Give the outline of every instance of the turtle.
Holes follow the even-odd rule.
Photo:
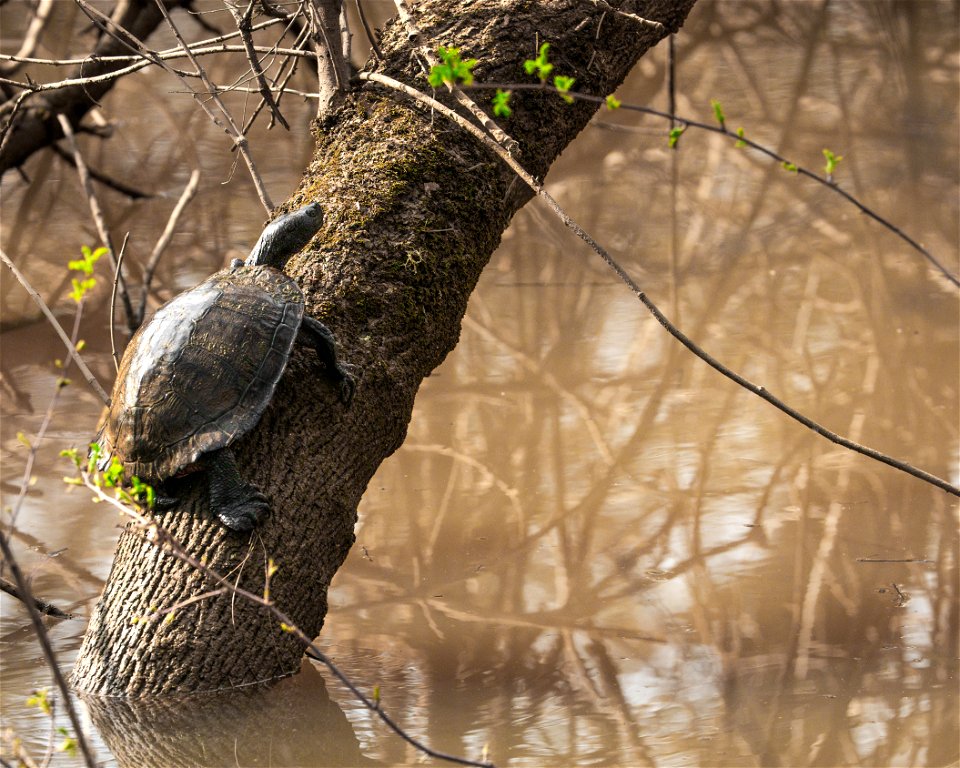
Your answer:
[[[108,465],[115,455],[122,463],[127,475],[161,487],[169,480],[197,471],[207,472],[209,506],[221,523],[232,531],[248,532],[269,512],[269,502],[260,489],[242,479],[230,445],[255,427],[270,402],[297,340],[313,348],[336,384],[342,401],[349,405],[355,388],[354,378],[337,360],[335,339],[327,327],[305,313],[303,294],[294,280],[282,271],[287,261],[310,241],[324,221],[320,204],[311,203],[268,224],[246,260],[234,259],[230,266],[167,302],[133,336],[122,358],[109,407],[97,429],[102,467]],[[175,503],[162,492],[163,505]]]

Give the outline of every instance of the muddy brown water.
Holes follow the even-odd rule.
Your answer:
[[[716,374],[674,342],[613,276],[543,208],[533,203],[518,214],[472,297],[459,346],[420,390],[408,440],[374,477],[361,503],[356,545],[333,585],[321,646],[363,689],[380,686],[384,705],[409,731],[439,749],[509,765],[956,765],[958,760],[958,506],[955,498],[885,466],[837,448]],[[826,189],[715,136],[690,129],[670,153],[663,123],[622,111],[601,113],[561,158],[546,181],[563,206],[607,246],[665,312],[716,357],[839,432],[958,483],[958,292],[915,252]],[[824,146],[843,156],[836,175],[842,186],[913,235],[958,274],[958,31],[956,2],[702,3],[678,38],[679,110],[711,121],[710,98],[721,100],[729,123],[817,171]],[[158,272],[157,299],[187,287],[248,248],[264,219],[241,168],[233,172],[226,141],[164,76],[141,76],[124,84],[104,105],[117,127],[111,141],[85,144],[92,165],[164,196],[139,202],[103,193],[114,234],[131,231],[131,261],[144,260],[193,167],[203,170],[200,190]],[[365,712],[335,680],[308,665],[303,673],[264,692],[93,713],[90,733],[107,765],[259,765],[416,764],[419,756]],[[37,593],[80,616],[47,624],[60,659],[69,667],[112,557],[120,519],[60,482],[68,469],[57,451],[87,441],[100,411],[95,397],[81,384],[64,389],[11,537]],[[3,180],[3,246],[69,321],[64,262],[96,238],[73,172],[47,156],[29,163],[30,186],[11,175]],[[54,387],[61,347],[5,270],[3,274],[3,506],[6,525],[26,459],[16,434],[36,432]],[[21,606],[2,594],[2,701],[5,756],[13,734],[37,757],[47,745],[50,721],[25,701],[33,689],[52,685]],[[256,134],[253,145],[276,202],[288,195],[309,152],[308,109],[291,104],[292,133]],[[664,106],[665,44],[642,62],[618,94],[624,102]],[[92,365],[103,382],[112,380],[101,284],[82,322]],[[15,49],[17,5],[0,8],[5,52]],[[52,35],[45,54],[67,55],[86,41]]]

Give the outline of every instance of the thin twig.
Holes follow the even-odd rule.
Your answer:
[[[115,371],[119,373],[119,357],[116,345],[115,332],[115,311],[117,291],[120,276],[122,273],[122,263],[124,258],[129,237],[129,231],[125,235],[118,257],[112,285],[108,324],[111,349],[111,354],[115,367]]]
[[[73,619],[73,615],[62,610],[52,603],[35,596],[22,594],[16,584],[3,577],[0,577],[0,590],[23,602],[27,600],[32,600],[38,611],[42,614],[52,616],[56,618]]]
[[[27,279],[17,268],[4,251],[0,250],[0,258],[11,271],[21,285],[33,299],[63,342],[70,357],[77,365],[86,381],[106,405],[110,405],[110,398],[78,353],[76,348],[38,292],[32,287]]]
[[[723,364],[696,344],[668,319],[617,261],[574,220],[566,213],[540,183],[522,168],[509,152],[479,128],[436,100],[409,86],[379,73],[360,73],[360,79],[376,82],[404,93],[437,111],[469,132],[490,148],[539,196],[543,198],[554,213],[582,240],[589,245],[631,290],[637,298],[667,331],[696,356],[723,375],[764,400],[803,425],[832,442],[923,480],[956,496],[960,496],[960,488],[941,478],[881,452],[848,439],[826,428],[785,403],[760,385],[755,384]]]
[[[361,0],[355,0],[356,7],[361,24],[370,43],[373,54],[377,61],[383,61],[384,57],[380,49],[374,32],[369,24],[365,14]]]
[[[379,701],[368,698],[335,663],[314,644],[313,640],[300,629],[288,615],[278,608],[272,600],[242,588],[236,583],[213,569],[188,551],[186,547],[167,530],[142,509],[124,503],[117,498],[108,495],[82,467],[78,466],[79,476],[84,485],[96,494],[98,498],[114,506],[127,516],[152,544],[205,576],[222,589],[204,593],[204,598],[226,591],[259,607],[271,614],[277,621],[277,630],[291,634],[300,640],[309,656],[323,663],[338,680],[347,688],[366,709],[375,714],[392,730],[420,752],[439,759],[480,768],[495,768],[494,764],[486,761],[477,761],[437,751],[405,732],[382,708]]]
[[[611,5],[605,0],[587,0],[601,9],[612,12],[622,17],[627,18],[658,31],[665,31],[665,26],[660,22],[644,18],[636,14],[628,12]]]
[[[57,118],[71,151],[77,172],[86,195],[91,214],[103,245],[107,248],[112,265],[119,275],[119,283],[120,295],[126,314],[128,327],[132,327],[134,315],[131,301],[123,277],[118,268],[116,254],[98,198],[95,193],[87,167],[75,139],[74,132],[69,120],[65,114],[58,114]]]
[[[165,228],[153,249],[144,268],[141,300],[137,315],[137,325],[142,324],[145,315],[150,285],[162,254],[168,245],[175,230],[180,217],[186,207],[196,194],[200,178],[200,169],[194,169],[186,186],[171,213],[167,221]]]
[[[10,57],[8,61],[0,64],[0,74],[7,76],[19,70],[23,60],[32,56],[47,25],[51,11],[54,6],[54,0],[39,0],[34,11],[27,30],[24,34],[20,48],[15,55]]]
[[[61,695],[79,747],[88,768],[95,768],[97,764],[94,754],[87,740],[70,695],[70,690],[64,677],[29,583],[22,571],[9,543],[7,531],[0,528],[0,553],[13,578],[13,583],[28,613],[32,627],[56,686]],[[21,481],[20,491],[11,511],[9,527],[12,531],[18,514],[26,495],[38,449],[50,425],[65,379],[59,379],[37,433],[29,445],[29,451]],[[74,316],[73,339],[67,339],[68,349],[75,350],[83,304],[82,298]],[[0,249],[0,256],[19,278],[23,278]],[[70,359],[64,365],[64,372],[69,369]],[[21,285],[28,286],[25,279],[21,279]],[[82,366],[82,362],[77,355],[76,362]],[[41,301],[41,308],[49,311]],[[53,320],[58,330],[60,325]]]
[[[283,127],[289,130],[289,125],[279,109],[268,84],[262,67],[256,51],[255,51],[251,34],[251,19],[253,4],[253,0],[248,4],[246,10],[242,13],[238,10],[232,0],[227,0],[225,4],[236,24],[245,50],[250,67],[256,77],[263,100],[270,109],[274,119],[278,121]]]
[[[112,178],[101,172],[93,168],[87,168],[91,178],[107,187],[124,195],[133,200],[154,198],[154,194],[143,191]],[[60,158],[75,168],[76,162],[73,156],[57,144],[53,144],[50,148]]]
[[[272,212],[273,206],[250,152],[246,137],[240,132],[216,90],[170,17],[163,0],[157,0],[158,7],[190,61],[197,68],[197,74],[206,87],[210,90],[210,96],[220,111],[226,121],[226,126],[207,103],[200,93],[193,91],[185,78],[128,31],[121,28],[111,19],[92,6],[85,0],[74,0],[78,5],[98,27],[135,52],[180,78],[193,94],[195,99],[211,120],[228,134],[241,152],[261,202],[268,213]]]
[[[505,132],[455,83],[446,83],[448,89],[459,103],[464,106],[494,139],[501,146],[512,154],[517,154],[519,150],[519,144]],[[421,55],[431,68],[440,63],[432,48],[422,42],[420,31],[413,19],[412,15],[407,7],[406,0],[394,0],[401,21],[407,28],[407,36],[411,43],[417,46]]]

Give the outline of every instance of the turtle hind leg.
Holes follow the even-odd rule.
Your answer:
[[[249,531],[269,513],[269,504],[267,499],[257,487],[243,481],[239,471],[232,451],[228,446],[208,455],[205,460],[208,476],[209,499],[211,508],[221,522],[229,529],[240,532]]]
[[[299,340],[304,343],[314,348],[317,354],[335,380],[339,383],[341,400],[347,405],[352,399],[355,387],[355,380],[350,374],[338,361],[336,351],[335,340],[331,331],[324,325],[308,315],[304,315],[300,329]]]

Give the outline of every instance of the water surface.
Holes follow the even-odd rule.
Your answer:
[[[361,503],[356,545],[334,583],[320,644],[364,689],[381,688],[384,705],[413,733],[438,748],[507,765],[950,765],[958,762],[958,506],[954,497],[820,438],[718,375],[674,342],[605,267],[543,208],[533,203],[518,214],[473,295],[458,347],[421,388],[407,441],[379,470]],[[958,293],[913,250],[830,192],[720,138],[690,129],[671,153],[663,123],[622,111],[602,113],[564,154],[546,181],[553,194],[631,273],[655,302],[713,355],[835,431],[958,483]],[[838,183],[920,241],[958,273],[958,10],[950,2],[719,3],[701,0],[677,40],[680,112],[711,121],[710,99],[720,99],[729,122],[802,164],[820,171],[824,146],[841,155]],[[105,192],[114,233],[130,229],[134,258],[145,258],[194,164],[203,166],[201,190],[159,271],[156,295],[166,299],[246,250],[263,223],[248,181],[231,170],[225,139],[160,77],[142,77],[110,98],[119,135],[90,149],[92,164],[169,196],[137,203]],[[415,764],[419,758],[329,678],[310,670],[260,695],[233,696],[184,713],[177,706],[98,716],[97,749],[108,764],[161,765],[174,753],[211,765]],[[88,440],[99,413],[97,402],[81,385],[65,388],[12,538],[37,593],[87,617],[109,567],[120,520],[63,485],[59,448]],[[4,179],[3,246],[48,294],[63,295],[64,261],[94,237],[76,181],[63,165],[38,157],[28,166],[33,185]],[[36,431],[54,387],[61,348],[47,327],[32,321],[3,334],[3,504],[13,504],[25,454],[15,435]],[[21,607],[2,596],[3,720],[39,756],[48,736],[47,719],[24,704],[30,689],[51,684]],[[306,109],[292,112],[293,133],[260,135],[260,160],[277,201],[292,191],[309,150]],[[623,101],[665,107],[666,45],[643,60],[617,95]],[[101,300],[82,325],[101,381],[112,380]],[[69,666],[85,627],[83,619],[47,623],[59,655]],[[4,273],[3,318],[6,328],[32,315],[28,301]],[[123,736],[153,726],[152,754]],[[174,125],[187,125],[203,137],[186,143]]]

